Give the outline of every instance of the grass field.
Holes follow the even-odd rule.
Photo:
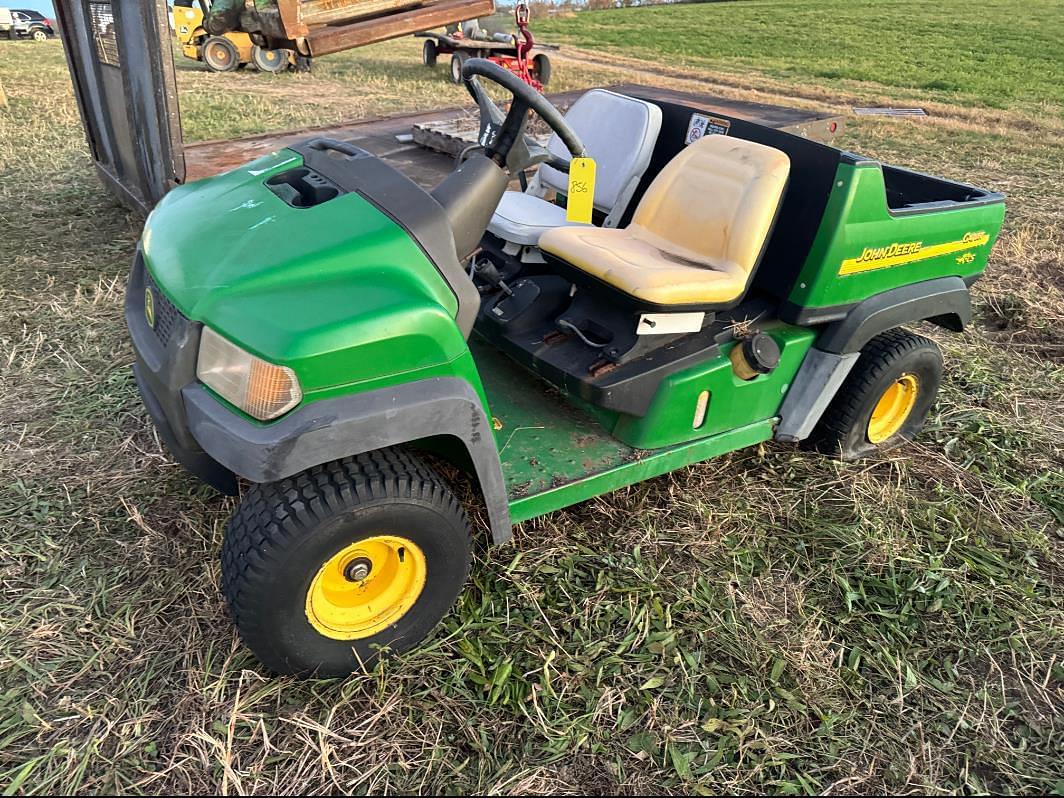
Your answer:
[[[698,4],[679,7],[652,6],[579,15],[579,19],[547,20],[537,24],[536,32],[578,45],[626,52],[645,59],[713,69],[741,75],[751,71],[794,82],[873,82],[900,91],[901,96],[969,103],[994,108],[1024,107],[1060,117],[1064,112],[1064,52],[1060,46],[1060,0],[1026,0],[1019,15],[1013,2],[993,0],[968,7],[958,2],[928,3],[921,0],[761,0],[726,4],[720,8]]]
[[[1064,792],[1064,554],[1064,132],[1058,47],[1064,33],[1060,3],[1026,2],[1022,16],[1005,3],[884,3],[852,2],[766,2],[580,14],[541,25],[541,39],[574,42],[555,61],[560,88],[631,80],[844,112],[854,104],[920,103],[932,113],[926,120],[851,118],[841,144],[852,150],[1007,192],[1010,211],[986,278],[975,286],[976,323],[961,336],[928,329],[946,351],[947,381],[920,441],[878,460],[847,465],[777,443],[733,454],[522,525],[509,546],[481,551],[461,603],[426,647],[368,673],[340,681],[299,682],[266,676],[235,638],[219,594],[217,552],[231,501],[196,483],[163,453],[136,396],[121,308],[125,277],[141,222],[107,197],[93,175],[59,44],[0,43],[0,79],[11,101],[0,113],[0,788],[10,793],[107,792],[232,794],[297,792],[697,793]],[[183,116],[190,138],[210,138],[465,101],[462,92],[418,64],[418,43],[409,39],[323,59],[311,76],[212,75],[179,62]]]

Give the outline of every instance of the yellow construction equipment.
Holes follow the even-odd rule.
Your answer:
[[[293,51],[281,48],[271,49],[255,44],[247,32],[235,30],[226,32],[221,35],[212,35],[204,27],[204,19],[211,10],[211,0],[175,0],[173,11],[174,29],[183,54],[189,58],[204,62],[210,70],[217,72],[231,72],[252,63],[261,71],[272,73],[283,71],[300,60]]]
[[[266,47],[292,49],[305,56],[315,57],[494,14],[494,0],[253,0],[213,0],[203,23],[207,34],[220,35],[240,30],[250,34],[252,41]]]

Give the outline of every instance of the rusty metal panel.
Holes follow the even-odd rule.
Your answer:
[[[423,186],[431,188],[454,169],[453,154],[467,146],[456,135],[453,141],[440,142],[443,137],[431,134],[475,118],[475,108],[468,103],[463,106],[345,122],[327,126],[308,127],[265,133],[241,138],[191,143],[185,149],[189,180],[198,179],[235,167],[251,159],[312,136],[332,138],[352,143],[383,158]],[[636,84],[618,84],[603,87],[615,92],[684,103],[705,112],[720,113],[827,143],[841,130],[842,119],[829,112],[731,100]],[[548,95],[548,99],[563,112],[584,92],[575,90]],[[413,133],[412,145],[397,147],[396,136]],[[839,123],[835,129],[830,128],[833,122]]]
[[[430,5],[433,0],[299,0],[299,13],[301,21],[308,26],[327,25],[348,22],[412,7]]]
[[[305,39],[311,56],[319,56],[369,44],[494,13],[494,0],[444,0],[439,2],[404,11],[342,25],[333,25],[310,29]]]
[[[290,39],[302,38],[306,36],[309,30],[305,23],[301,21],[299,13],[300,7],[300,0],[276,0],[277,9],[284,29]]]

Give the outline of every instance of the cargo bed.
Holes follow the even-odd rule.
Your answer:
[[[354,144],[387,161],[424,187],[432,187],[455,167],[452,154],[468,144],[461,138],[476,131],[471,107],[452,107],[422,113],[406,114],[313,128],[303,128],[246,137],[240,139],[186,143],[184,152],[187,181],[203,178],[234,167],[256,157],[312,136],[326,136]],[[638,92],[642,97],[653,97],[743,119],[817,141],[829,142],[843,131],[843,117],[828,113],[760,103],[746,102],[635,84],[617,84],[606,88],[622,93]],[[441,142],[449,136],[454,139],[454,147],[441,143],[434,151],[419,146],[417,141],[402,142],[395,137],[413,135],[422,142],[429,139],[428,131],[448,130],[436,138]],[[547,95],[553,104],[564,110],[585,90]]]

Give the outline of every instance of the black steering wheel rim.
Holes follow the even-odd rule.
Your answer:
[[[529,110],[535,111],[558,136],[573,158],[586,156],[586,150],[580,138],[567,122],[561,112],[548,101],[543,95],[512,72],[487,59],[473,58],[466,61],[462,69],[463,79],[467,89],[480,108],[483,117],[486,102],[494,105],[476,82],[476,77],[482,77],[495,83],[510,92],[513,97],[510,110],[493,140],[489,143],[481,142],[491,155],[498,154],[504,162],[509,153],[523,131],[525,118]],[[497,142],[502,147],[494,147]]]

